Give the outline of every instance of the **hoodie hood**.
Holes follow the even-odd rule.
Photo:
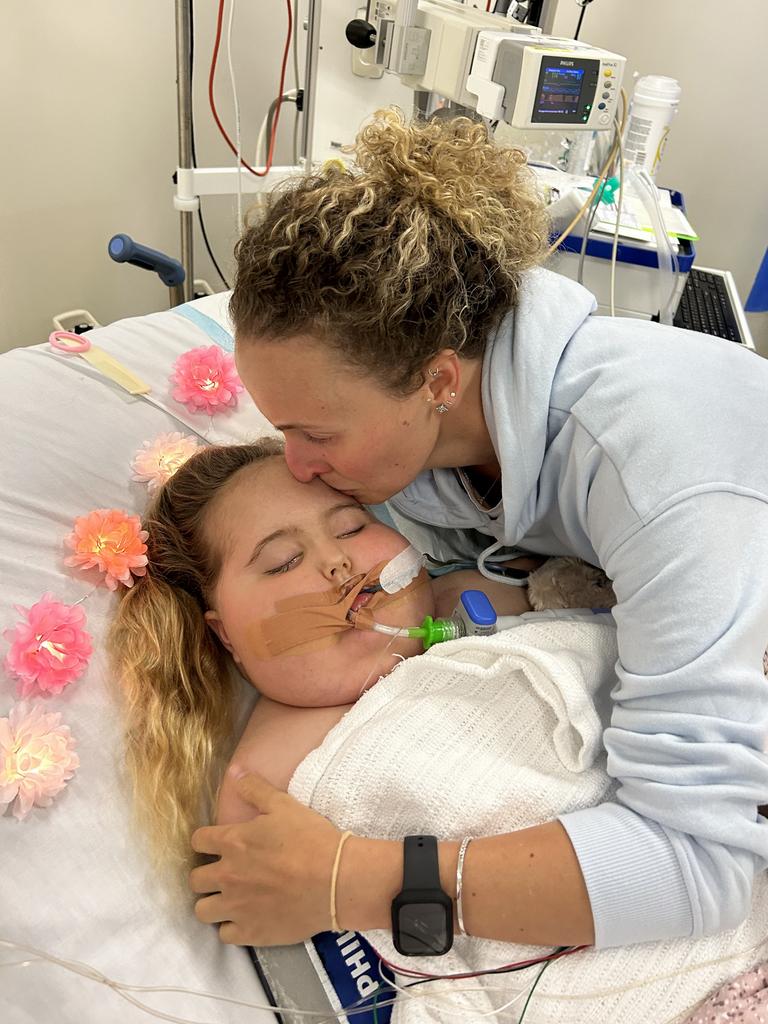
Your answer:
[[[551,388],[562,354],[572,337],[597,306],[593,295],[577,283],[540,267],[524,274],[517,305],[507,314],[489,340],[483,357],[482,386],[483,409],[489,435],[502,470],[503,515],[494,519],[472,502],[452,469],[426,470],[407,487],[389,501],[406,516],[434,526],[479,530],[511,545],[516,544],[535,520],[539,477],[546,450]]]

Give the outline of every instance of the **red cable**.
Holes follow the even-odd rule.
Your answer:
[[[559,959],[590,947],[586,945],[580,945],[567,950],[541,957],[488,969],[484,971],[446,975],[439,975],[429,974],[398,966],[388,960],[378,953],[381,962],[396,974],[414,979],[462,980],[497,974],[506,972],[513,968],[519,968],[531,966]]]
[[[269,145],[266,165],[263,171],[256,171],[240,156],[240,162],[253,176],[265,176],[271,168],[284,89],[285,76],[292,35],[293,20],[291,0],[286,0],[288,16],[288,29],[282,62],[278,97]],[[216,109],[214,94],[214,83],[218,54],[222,32],[222,26],[225,0],[219,0],[216,34],[209,76],[208,90],[209,104],[215,121],[222,136],[233,153],[237,156],[237,149],[229,137],[221,122]]]

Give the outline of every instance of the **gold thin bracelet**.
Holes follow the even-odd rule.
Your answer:
[[[346,831],[341,834],[338,844],[332,871],[330,890],[330,905],[331,927],[333,931],[338,932],[343,931],[338,922],[336,908],[336,891],[339,868],[343,847],[346,841],[353,833],[350,831]]]

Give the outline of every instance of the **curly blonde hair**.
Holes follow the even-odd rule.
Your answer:
[[[323,341],[339,352],[348,366],[376,376],[393,392],[405,393],[420,386],[425,362],[447,347],[467,358],[481,357],[488,336],[516,301],[522,273],[543,261],[548,237],[548,218],[522,151],[497,147],[484,125],[465,118],[407,122],[399,110],[379,110],[355,139],[353,168],[329,166],[316,175],[294,179],[271,193],[260,219],[249,227],[236,246],[237,276],[229,308],[239,345],[253,338],[276,341],[304,333]]]

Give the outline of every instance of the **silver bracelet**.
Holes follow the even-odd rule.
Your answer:
[[[467,849],[473,838],[467,835],[462,841],[459,849],[456,872],[456,909],[458,930],[458,934],[465,936],[468,934],[464,926],[462,898],[463,880],[463,867]]]

